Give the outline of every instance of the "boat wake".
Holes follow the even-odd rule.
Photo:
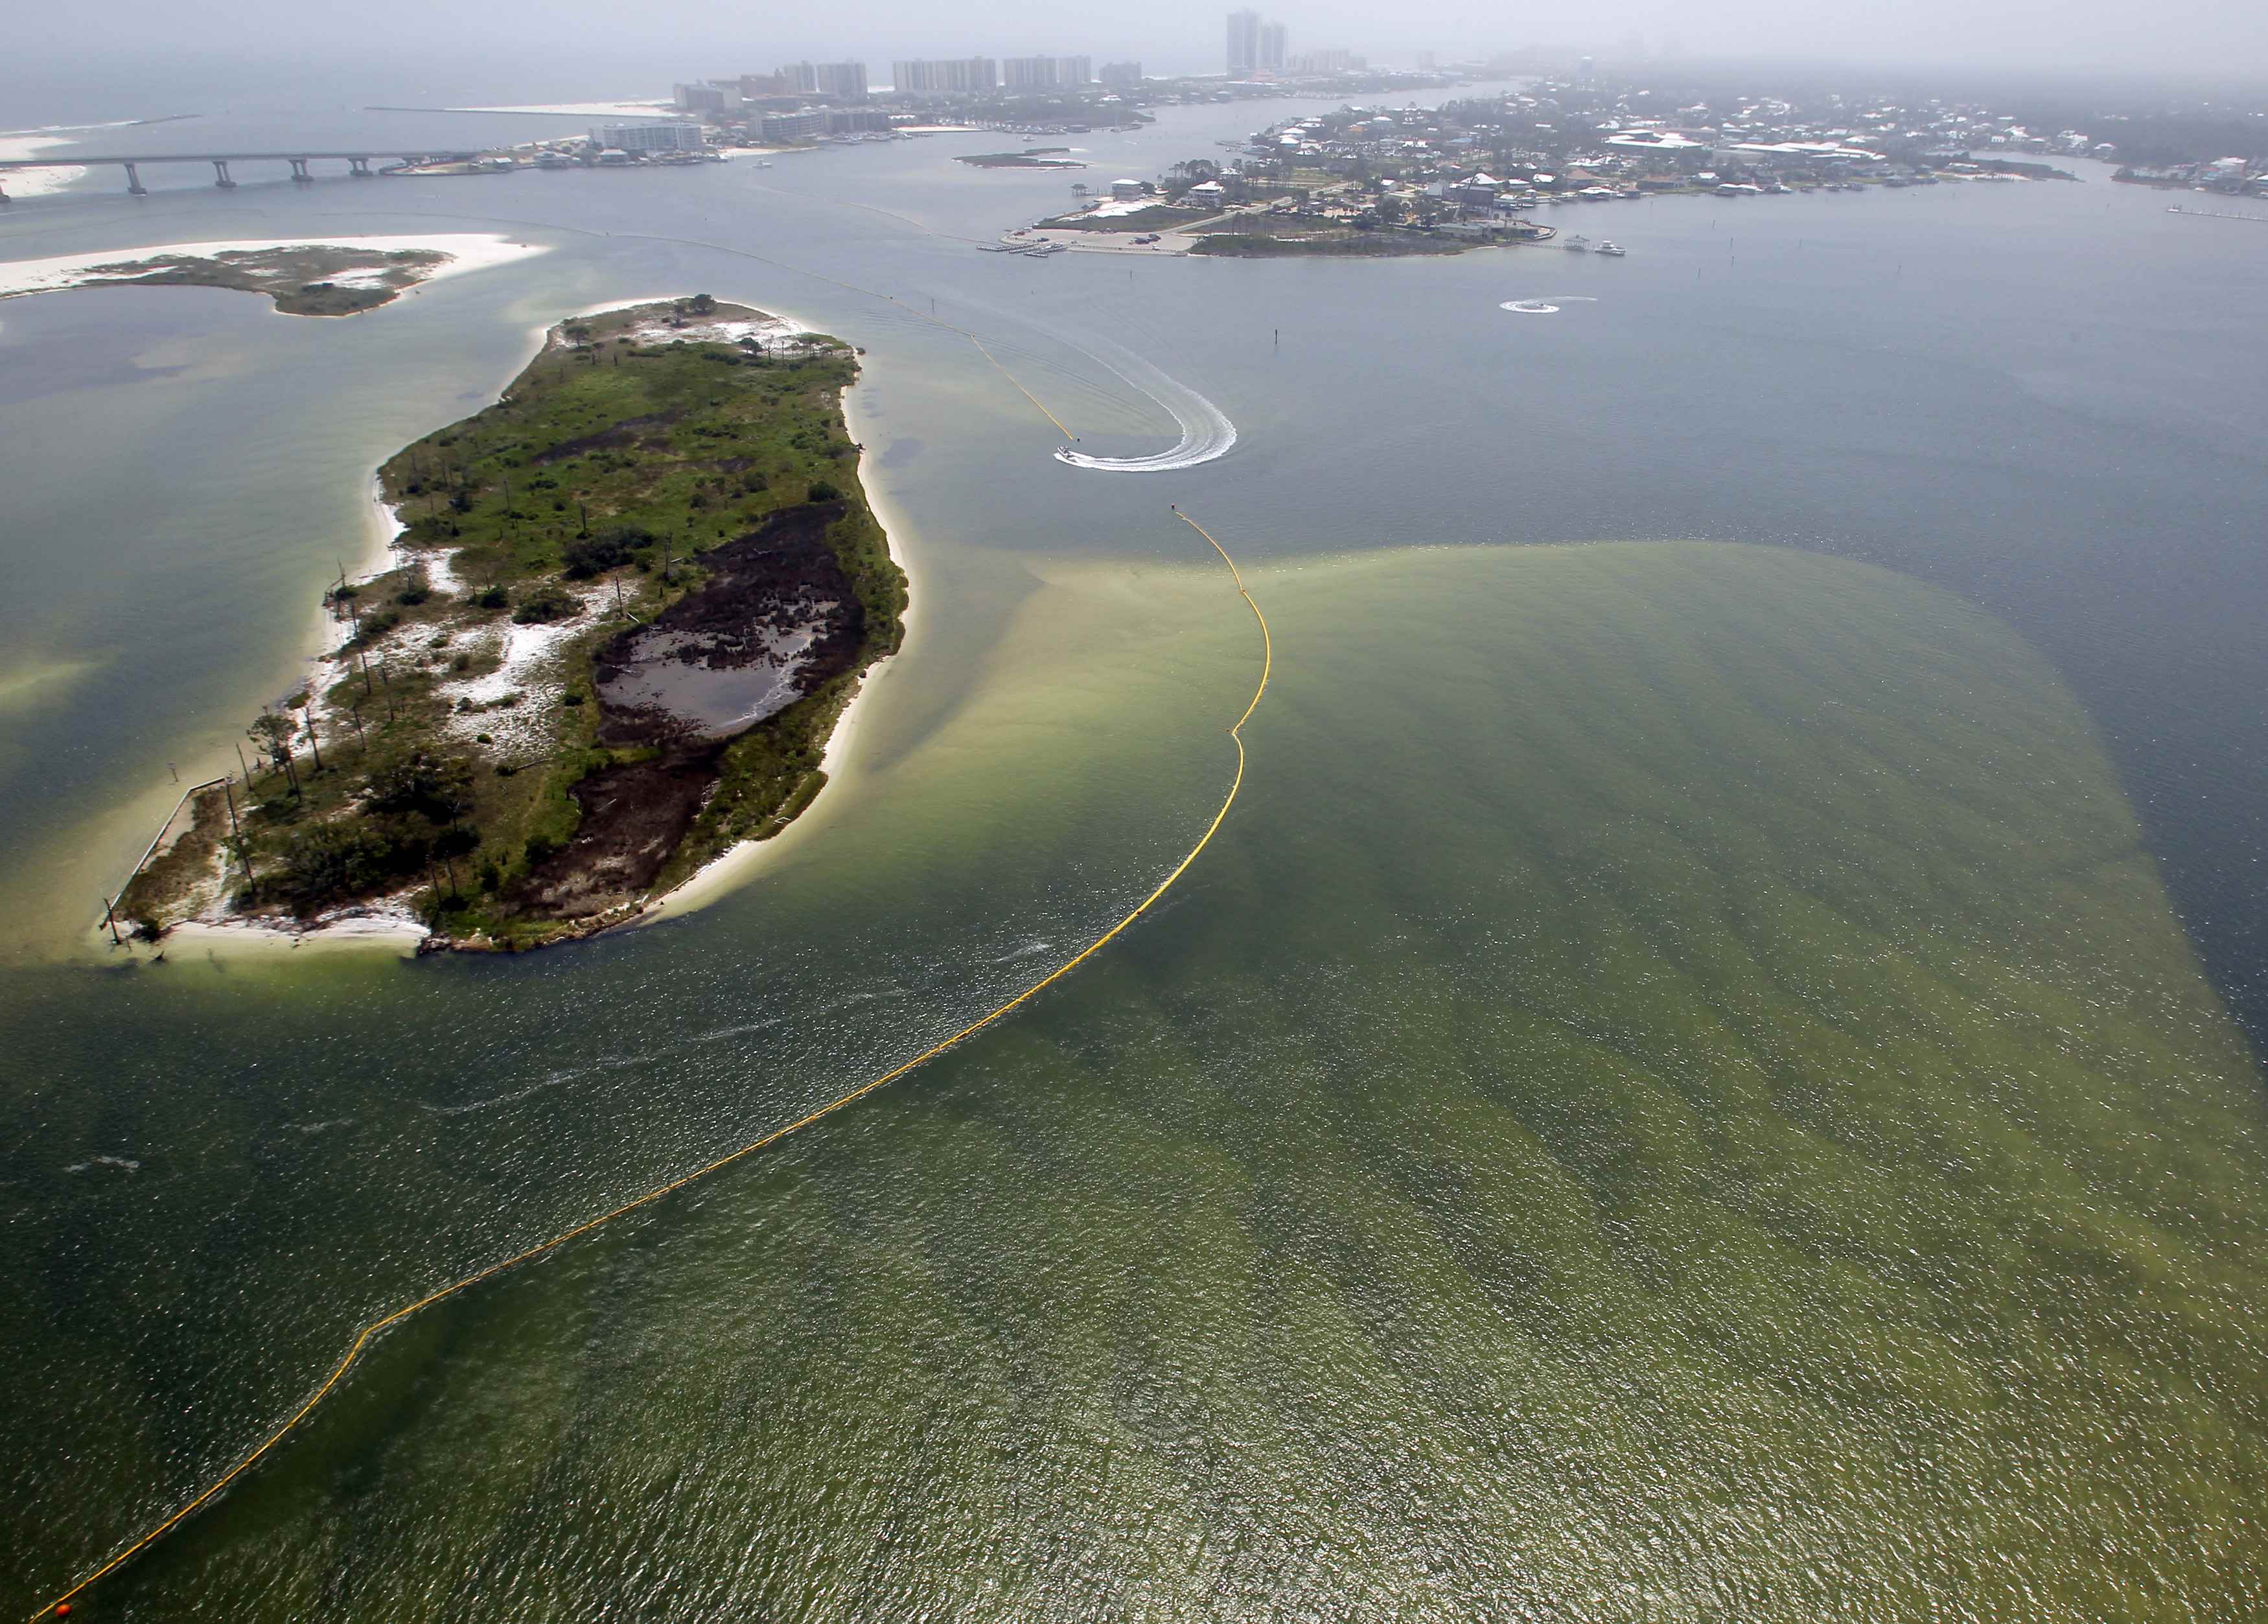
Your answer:
[[[1071,466],[1094,470],[1136,473],[1172,471],[1217,460],[1233,447],[1238,437],[1234,424],[1212,402],[1131,352],[1101,340],[1116,358],[1086,349],[1087,354],[1119,379],[1155,402],[1174,419],[1180,430],[1180,442],[1168,450],[1145,456],[1122,458],[1090,455],[1073,446],[1060,447],[1054,454],[1057,460]]]
[[[1498,307],[1508,312],[1527,314],[1545,314],[1559,313],[1564,302],[1598,302],[1596,299],[1589,296],[1550,296],[1550,299],[1519,299],[1502,302]]]

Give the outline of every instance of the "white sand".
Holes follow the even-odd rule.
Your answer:
[[[591,631],[614,607],[614,587],[608,582],[576,593],[579,612],[556,621],[520,625],[509,620],[453,638],[440,657],[452,660],[459,651],[498,659],[497,668],[478,675],[443,678],[437,690],[450,704],[467,699],[479,709],[451,715],[446,730],[469,742],[484,732],[497,747],[519,750],[546,750],[556,742],[555,724],[562,683],[558,668],[566,644]],[[514,693],[522,697],[514,704],[498,705]]]
[[[160,256],[210,257],[218,254],[326,247],[380,253],[425,249],[447,255],[446,262],[420,274],[420,284],[510,263],[549,251],[545,246],[519,242],[492,233],[448,233],[416,236],[346,236],[317,240],[254,240],[163,244],[0,263],[0,298],[82,286],[143,275],[151,259]]]
[[[768,352],[799,346],[812,336],[807,331],[779,320],[720,319],[705,321],[689,319],[681,326],[672,326],[666,321],[656,320],[630,328],[627,336],[640,343],[665,344],[675,342],[740,343],[753,338]]]
[[[83,166],[32,170],[0,172],[0,190],[11,198],[18,200],[53,194],[84,176],[87,171]],[[0,160],[26,160],[39,158],[48,148],[77,144],[66,138],[40,132],[11,132],[0,137]]]
[[[625,335],[641,343],[666,343],[681,340],[690,342],[739,343],[755,337],[768,353],[803,347],[816,331],[790,316],[765,312],[755,318],[688,319],[682,326],[672,327],[666,318],[657,318],[629,329]],[[684,294],[659,294],[615,300],[574,312],[558,323],[534,330],[538,351],[547,343],[564,347],[570,343],[557,330],[567,321],[585,319],[648,305],[668,306]],[[720,298],[719,303],[738,302]]]
[[[1084,218],[1096,218],[1122,217],[1165,203],[1166,199],[1147,196],[1138,198],[1106,200],[1084,211]]]
[[[385,502],[377,479],[371,481],[368,528],[372,540],[357,579],[364,579],[409,565],[422,566],[433,590],[453,596],[463,590],[463,583],[454,570],[453,554],[446,549],[413,547],[401,539],[409,528],[398,509]]]
[[[353,909],[329,912],[305,923],[285,917],[263,916],[221,920],[193,919],[171,926],[160,948],[178,956],[193,949],[222,955],[290,951],[305,948],[323,949],[391,947],[405,956],[413,956],[428,933],[403,898],[390,897]]]

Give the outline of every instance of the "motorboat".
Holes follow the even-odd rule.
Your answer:
[[[1595,246],[1594,252],[1602,255],[1616,257],[1626,256],[1627,251],[1611,240],[1602,240]]]

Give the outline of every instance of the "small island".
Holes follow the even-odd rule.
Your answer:
[[[1065,147],[1032,147],[1019,151],[961,155],[955,161],[976,167],[994,168],[1083,169],[1088,166],[1085,162],[1064,156],[1072,150]]]
[[[542,253],[541,247],[488,234],[462,233],[423,238],[350,238],[333,242],[199,242],[0,264],[0,299],[86,287],[136,286],[210,287],[264,294],[282,314],[342,317],[380,307],[424,283]]]
[[[629,919],[736,843],[777,835],[818,794],[827,740],[866,670],[899,646],[907,584],[861,491],[841,402],[858,368],[850,345],[700,295],[562,321],[497,404],[409,446],[379,470],[379,492],[401,523],[388,569],[326,594],[342,640],[318,661],[315,679],[251,721],[245,771],[195,793],[113,910],[120,926],[152,939],[181,923],[262,925],[296,932],[350,919],[415,920],[430,947],[511,951],[583,935]]]

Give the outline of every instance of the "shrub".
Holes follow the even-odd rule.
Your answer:
[[[437,823],[450,823],[471,809],[473,768],[468,760],[419,747],[383,758],[367,774],[361,791],[367,808],[381,813],[417,813]]]
[[[566,573],[571,579],[585,579],[628,562],[634,550],[652,544],[655,537],[642,526],[622,524],[596,535],[570,541],[562,552]]]
[[[523,624],[544,624],[571,616],[578,610],[579,605],[572,596],[555,586],[544,585],[524,595],[512,615],[514,623]]]
[[[807,499],[814,503],[837,500],[842,494],[839,489],[830,481],[822,479],[811,482],[807,492]]]
[[[350,642],[357,645],[366,645],[383,636],[400,623],[401,617],[399,609],[389,608],[361,616],[359,630]]]
[[[335,899],[367,892],[423,859],[423,851],[414,843],[402,843],[368,822],[323,823],[295,832],[286,842],[276,882],[282,894],[304,911]]]
[[[475,595],[473,602],[478,607],[489,609],[500,609],[505,608],[509,601],[507,593],[502,586],[492,586]]]

